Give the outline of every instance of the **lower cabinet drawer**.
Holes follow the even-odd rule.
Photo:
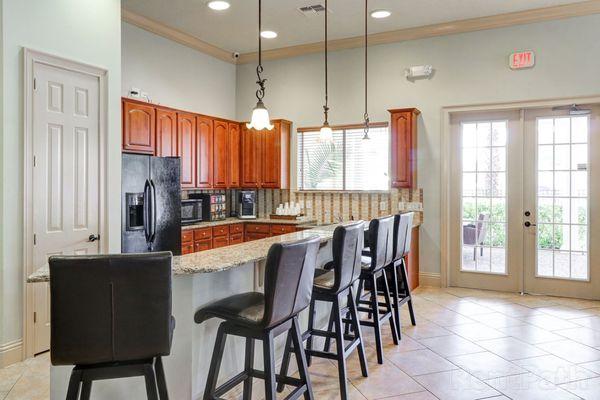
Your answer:
[[[182,253],[183,255],[188,254],[190,254],[194,252],[194,244],[192,243],[188,244],[183,244],[182,247]]]
[[[270,237],[270,234],[266,233],[259,233],[247,232],[245,236],[245,241],[249,241],[267,238]]]
[[[295,226],[293,225],[282,224],[279,224],[275,225],[271,225],[271,234],[274,235],[280,235],[295,232],[296,230]]]
[[[229,226],[227,225],[219,225],[221,226],[216,226],[212,228],[212,235],[213,237],[220,236],[225,236],[229,235]]]
[[[196,229],[194,229],[194,241],[204,240],[206,239],[210,239],[212,235],[212,231],[210,227]]]
[[[246,223],[246,233],[261,233],[270,234],[270,228],[269,224]]]
[[[212,244],[213,249],[214,249],[227,246],[229,245],[229,237],[227,236],[220,236],[218,237],[214,237],[213,240],[213,246]]]
[[[233,224],[229,226],[229,230],[230,234],[231,235],[244,232],[244,224],[240,223],[236,224]]]
[[[189,243],[193,242],[194,238],[193,230],[186,230],[181,232],[181,242],[186,244]]]
[[[205,239],[207,240],[200,240],[195,242],[194,245],[194,252],[204,251],[205,250],[209,250],[212,248],[212,244],[210,239]]]
[[[243,233],[239,233],[235,234],[230,234],[229,241],[229,243],[230,245],[242,243],[243,241]]]

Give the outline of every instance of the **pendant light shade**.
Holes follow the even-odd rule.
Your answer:
[[[368,140],[370,139],[368,135],[369,131],[369,126],[370,120],[368,112],[368,0],[365,0],[364,29],[364,74],[365,72],[364,81],[364,112],[363,116],[364,124],[364,133],[363,140]]]
[[[263,102],[263,100],[265,93],[265,84],[266,80],[261,77],[263,71],[262,62],[262,42],[261,38],[262,24],[262,0],[258,0],[259,9],[258,34],[259,47],[258,56],[258,64],[256,70],[257,76],[257,80],[256,82],[259,87],[256,92],[257,103],[252,113],[251,122],[246,125],[248,129],[262,130],[264,129],[271,130],[275,127],[270,122],[269,114]]]
[[[324,56],[325,60],[325,103],[323,107],[324,113],[324,121],[319,134],[319,141],[324,142],[333,142],[333,133],[332,129],[329,124],[328,119],[328,114],[329,110],[328,103],[328,0],[325,0],[325,30],[324,28],[325,36],[325,52]]]

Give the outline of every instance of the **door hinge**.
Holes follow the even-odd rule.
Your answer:
[[[37,321],[37,314],[35,311],[33,314],[33,319],[34,325]]]
[[[36,245],[37,243],[37,236],[34,232],[33,239],[33,244]]]
[[[34,76],[33,81],[33,90],[36,91],[37,89],[37,80]]]
[[[33,159],[33,166],[36,167],[36,156],[34,156]]]

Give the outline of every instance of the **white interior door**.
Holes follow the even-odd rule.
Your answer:
[[[33,96],[33,149],[34,163],[32,193],[34,243],[33,248],[33,270],[46,264],[49,255],[66,254],[91,254],[99,252],[99,204],[99,79],[93,76],[36,62],[33,68],[35,82]],[[49,349],[50,330],[49,284],[35,284],[34,295],[34,352],[38,353]]]
[[[525,111],[525,155],[532,155],[525,158],[524,236],[525,240],[525,286],[526,292],[574,297],[600,299],[600,117],[599,107],[584,107],[590,110],[589,115],[570,115],[568,111],[532,110]]]
[[[522,229],[522,148],[521,119],[519,111],[507,111],[470,114],[456,114],[452,116],[450,167],[452,179],[450,195],[450,261],[450,286],[456,286],[515,292],[521,290],[523,256]]]

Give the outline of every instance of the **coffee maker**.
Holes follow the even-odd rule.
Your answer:
[[[256,191],[242,190],[238,194],[238,218],[243,219],[257,219],[257,195]]]

